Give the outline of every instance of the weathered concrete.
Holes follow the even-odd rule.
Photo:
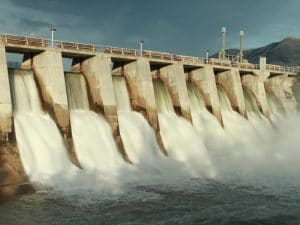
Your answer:
[[[32,186],[29,182],[24,170],[21,160],[17,145],[15,141],[15,136],[8,142],[0,142],[0,198],[0,202],[7,200],[21,194],[25,194],[35,192]]]
[[[44,103],[49,107],[48,110],[53,111],[54,116],[57,123],[60,128],[66,133],[69,128],[69,120],[68,103],[64,76],[64,72],[61,52],[56,49],[50,49],[39,54],[33,56],[32,64],[32,68],[37,79],[43,100]]]
[[[11,132],[12,130],[12,107],[10,91],[10,87],[9,83],[8,72],[6,56],[5,47],[2,45],[0,45],[0,87],[1,91],[0,98],[0,139],[5,139],[7,138],[7,134]]]
[[[21,65],[21,69],[32,69],[33,55],[34,54],[28,53],[23,55],[23,60]]]
[[[169,92],[176,112],[181,114],[184,118],[192,122],[191,112],[190,108],[190,104],[188,94],[185,77],[184,69],[183,65],[177,62],[176,63],[162,67],[160,68],[159,72],[159,76],[162,81],[163,81]]]
[[[201,93],[204,98],[205,103],[208,110],[216,116],[216,117],[222,126],[223,125],[220,107],[219,97],[218,96],[216,82],[214,73],[213,68],[211,65],[206,65],[202,68],[190,71],[188,76],[191,81],[198,89]]]
[[[143,58],[138,58],[137,61],[131,62],[124,65],[120,68],[115,68],[114,71],[116,73],[122,73],[125,77],[129,87],[129,93],[131,100],[131,105],[134,110],[143,113],[145,117],[156,133],[157,141],[160,147],[161,152],[167,156],[167,153],[163,144],[162,139],[160,135],[160,130],[158,121],[158,117],[155,99],[155,97],[152,79],[149,61]]]
[[[259,108],[262,113],[265,117],[269,119],[270,117],[270,110],[267,99],[264,85],[264,81],[269,77],[270,73],[266,71],[255,71],[251,74],[246,74],[242,75],[241,79],[242,81],[242,85],[249,91],[253,94],[257,102]]]
[[[297,104],[297,110],[300,111],[300,77],[299,75],[297,76],[291,77],[292,81],[293,79],[293,84],[291,88]]]
[[[63,65],[61,51],[58,49],[49,49],[41,53],[29,54],[24,56],[24,62],[21,68],[29,68],[31,64],[35,76],[42,99],[42,103],[45,110],[50,113],[53,118],[64,135],[65,142],[68,146],[68,152],[72,161],[75,165],[80,166],[74,147],[70,126],[70,121],[66,88]]]
[[[279,107],[281,111],[286,112],[285,105],[286,101],[285,100],[286,98],[284,90],[284,83],[288,76],[287,74],[283,74],[281,75],[271,76],[264,82],[265,86],[266,92],[271,94],[275,96],[277,100],[277,102],[281,105],[277,106]]]
[[[247,118],[247,116],[243,91],[240,74],[238,69],[232,69],[222,72],[218,73],[216,76],[216,82],[223,87],[227,94],[234,110],[238,112],[243,116]]]
[[[285,105],[284,105],[287,112],[289,112],[293,113],[297,111],[298,103],[298,102],[296,98],[298,96],[296,92],[300,90],[296,90],[297,80],[297,78],[288,76],[285,80],[283,84],[283,86],[285,97]]]
[[[111,71],[111,59],[109,56],[102,54],[96,54],[95,56],[82,60],[80,69],[78,68],[79,62],[75,59],[73,63],[72,71],[80,70],[83,74],[87,81],[89,92],[90,99],[95,111],[102,112],[112,128],[113,134],[121,154],[126,161],[131,163],[131,162],[126,153],[121,138],[119,130],[119,126],[117,114],[117,110],[112,80]]]
[[[129,87],[129,92],[132,106],[134,111],[143,111],[146,115],[148,119],[150,124],[154,129],[156,131],[160,130],[159,129],[156,105],[153,84],[151,74],[149,61],[140,57],[138,60],[124,65],[123,70],[125,76]]]

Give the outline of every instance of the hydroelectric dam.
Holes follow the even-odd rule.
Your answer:
[[[237,61],[221,58],[203,58],[144,50],[138,50],[60,41],[55,41],[52,47],[48,39],[1,34],[0,39],[0,134],[1,138],[0,159],[0,193],[2,197],[33,191],[32,183],[46,183],[51,179],[58,186],[66,173],[75,173],[80,170],[118,171],[120,167],[127,171],[146,164],[155,169],[155,162],[161,165],[169,157],[177,163],[171,166],[178,167],[177,162],[199,165],[199,171],[213,177],[218,173],[202,145],[201,139],[208,127],[221,130],[231,125],[228,118],[232,114],[244,121],[258,117],[265,123],[270,124],[274,115],[280,114],[287,115],[297,111],[297,99],[294,93],[294,86],[297,82],[297,68],[266,64],[266,58],[261,57],[259,64]],[[20,68],[8,68],[7,53],[23,54],[23,61]],[[70,71],[64,71],[64,58],[73,59]]]

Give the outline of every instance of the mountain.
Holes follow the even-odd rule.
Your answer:
[[[248,60],[249,62],[254,63],[259,63],[259,56],[263,56],[267,57],[267,63],[270,64],[274,64],[286,66],[295,66],[300,65],[300,39],[292,37],[287,37],[281,41],[272,43],[263,47],[247,50],[244,51],[244,58]],[[225,52],[231,55],[236,55],[239,50],[237,49],[229,49]],[[214,54],[214,55],[210,57],[218,57],[218,54]]]

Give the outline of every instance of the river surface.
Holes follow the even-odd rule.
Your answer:
[[[17,70],[10,77],[14,107],[14,125],[21,158],[26,173],[32,182],[37,185],[37,193],[26,195],[0,205],[0,224],[9,225],[61,224],[59,225],[88,224],[127,225],[131,224],[144,225],[207,224],[250,225],[257,224],[268,225],[300,224],[300,147],[300,115],[283,116],[276,108],[276,102],[270,104],[272,113],[270,121],[262,115],[251,93],[244,90],[248,121],[232,109],[228,96],[222,86],[218,89],[224,128],[219,123],[213,115],[206,110],[203,98],[192,85],[188,87],[194,125],[175,114],[170,96],[163,82],[154,81],[155,97],[159,114],[160,134],[169,157],[165,157],[160,151],[154,132],[141,113],[131,112],[125,80],[120,79],[113,81],[118,90],[122,90],[118,96],[118,116],[120,124],[120,133],[127,153],[134,165],[126,164],[118,152],[109,124],[104,120],[103,116],[90,111],[85,81],[82,74],[66,74],[68,98],[70,100],[71,126],[75,149],[82,169],[77,168],[69,159],[63,138],[54,120],[42,109],[33,71]]]
[[[300,224],[300,200],[299,185],[283,185],[275,188],[268,185],[261,185],[245,184],[241,182],[230,182],[205,179],[181,179],[180,185],[168,184],[142,185],[128,184],[126,191],[113,194],[106,194],[96,191],[76,192],[62,192],[51,190],[45,190],[29,195],[22,196],[15,200],[0,205],[0,224],[8,225],[13,224],[67,224],[120,224],[124,225],[133,224],[171,224],[225,224],[231,225],[252,224],[281,224]]]

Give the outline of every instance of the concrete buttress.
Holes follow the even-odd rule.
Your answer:
[[[94,110],[99,112],[103,112],[104,116],[112,128],[113,135],[117,144],[119,150],[122,156],[127,162],[131,163],[131,162],[126,153],[121,138],[119,130],[119,126],[117,112],[117,108],[115,98],[113,85],[111,71],[111,59],[108,55],[100,54],[96,54],[95,56],[82,60],[81,65],[81,71],[85,77],[89,88],[89,92],[92,103]],[[75,61],[73,65],[78,65]]]
[[[167,153],[161,139],[159,126],[158,119],[156,104],[152,78],[149,61],[143,58],[138,58],[137,60],[126,64],[123,68],[124,75],[128,84],[130,97],[133,101],[131,103],[133,110],[144,113],[150,124],[155,131],[157,138],[158,143],[163,154],[167,155]]]
[[[283,85],[285,96],[285,105],[286,111],[293,113],[297,112],[298,103],[296,98],[297,96],[296,90],[297,81],[297,77],[293,76],[288,76],[284,82]]]
[[[257,102],[257,104],[261,112],[266,118],[270,119],[270,110],[267,99],[266,94],[264,83],[265,80],[269,77],[270,73],[266,71],[253,71],[253,73],[245,74],[241,76],[242,84],[248,90],[253,94]]]
[[[58,126],[64,135],[65,140],[67,145],[71,160],[78,166],[81,166],[76,155],[72,138],[70,126],[70,120],[68,104],[65,81],[64,71],[61,51],[58,49],[49,49],[45,51],[37,54],[32,55],[32,68],[34,72],[35,78],[37,80],[39,89],[42,97],[43,106],[46,107],[47,111],[54,117]],[[24,58],[25,62],[23,63],[23,67],[29,65],[30,57],[25,55]]]
[[[8,132],[9,134],[12,130],[12,105],[11,98],[9,81],[7,64],[5,46],[1,45],[0,46],[0,86],[1,90],[0,101],[0,133],[1,139],[6,139]]]
[[[37,79],[44,103],[52,109],[56,120],[59,126],[64,132],[69,129],[69,117],[68,102],[67,98],[65,82],[63,64],[62,59],[62,55],[60,51],[56,49],[50,49],[41,53],[40,53],[33,56],[32,66],[35,75]]]
[[[124,74],[126,78],[129,88],[130,96],[132,100],[132,106],[135,111],[144,111],[146,114],[150,124],[154,129],[156,131],[159,129],[157,112],[155,98],[153,85],[152,78],[150,70],[150,65],[148,60],[140,58],[136,60],[138,61],[131,62],[125,65],[124,66]]]
[[[288,74],[280,74],[282,75],[270,76],[265,82],[265,87],[267,92],[273,94],[276,98],[277,99],[281,109],[287,113],[294,112],[298,111],[297,110],[297,103],[295,98],[293,89],[292,88],[296,80],[294,77],[289,77]]]
[[[222,119],[219,98],[218,96],[216,82],[214,73],[213,68],[211,65],[205,65],[203,66],[205,67],[194,70],[193,69],[190,73],[190,79],[191,81],[197,88],[201,93],[204,98],[205,103],[208,110],[213,114],[214,114],[217,119],[222,126]]]
[[[281,75],[271,76],[264,82],[265,88],[267,93],[271,94],[276,97],[277,101],[279,104],[279,106],[278,106],[281,110],[286,112],[285,105],[285,95],[283,85],[288,76],[287,74],[283,74]]]
[[[190,108],[190,104],[188,94],[183,65],[179,63],[173,63],[175,64],[168,65],[160,68],[159,75],[161,79],[164,83],[167,88],[172,99],[173,104],[176,112],[178,112],[186,119],[192,122],[191,112]]]
[[[247,117],[245,103],[241,81],[240,75],[238,69],[231,69],[218,73],[216,76],[216,82],[223,87],[227,94],[231,103],[233,109],[241,114],[242,116]]]

